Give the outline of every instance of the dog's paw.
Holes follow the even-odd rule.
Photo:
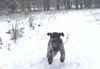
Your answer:
[[[62,59],[61,57],[60,60],[62,62],[64,62],[64,58]]]
[[[51,65],[53,60],[52,59],[48,59],[48,63]]]
[[[51,65],[52,64],[52,60],[50,60],[47,62]]]

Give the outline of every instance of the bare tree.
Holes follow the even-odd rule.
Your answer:
[[[75,8],[78,9],[79,7],[78,8],[79,1],[77,0],[75,0]]]
[[[60,8],[60,0],[56,0],[56,9],[59,10]]]
[[[17,7],[16,1],[14,0],[6,0],[7,2],[7,8],[10,9],[9,13],[11,13],[15,11]]]
[[[16,1],[14,0],[0,0],[0,7],[1,11],[3,9],[11,10],[9,11],[10,13],[15,11],[17,6],[16,3]]]
[[[32,1],[34,9],[35,11],[36,1],[36,0],[34,0]]]
[[[93,0],[96,8],[100,8],[100,0]]]
[[[81,9],[83,8],[83,0],[79,0],[79,4]]]
[[[25,13],[25,9],[29,9],[27,10],[31,11],[31,6],[32,0],[17,0],[17,1],[19,5],[23,12],[24,11]]]
[[[63,2],[65,9],[67,9],[66,2],[67,4],[66,0],[63,0]]]
[[[50,0],[43,0],[43,2],[44,12],[46,10],[50,10]]]
[[[92,0],[84,0],[84,4],[86,8],[91,8],[91,6]]]
[[[67,0],[67,8],[70,9],[71,7],[71,1],[69,0]]]

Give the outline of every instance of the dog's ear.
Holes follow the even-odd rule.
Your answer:
[[[62,33],[59,34],[63,36],[64,36],[64,35],[63,31]]]
[[[52,34],[50,32],[46,34],[48,35],[48,36]]]

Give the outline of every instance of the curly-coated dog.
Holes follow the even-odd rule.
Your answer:
[[[61,56],[60,59],[61,62],[64,62],[65,58],[65,52],[62,39],[61,40],[60,36],[64,36],[64,33],[59,33],[55,32],[51,33],[50,32],[46,34],[51,37],[50,38],[50,39],[48,43],[47,56],[49,65],[50,63],[51,65],[54,57],[57,53],[58,52],[60,51]]]

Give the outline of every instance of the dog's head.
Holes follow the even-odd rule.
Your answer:
[[[49,36],[51,37],[49,38],[60,38],[60,36],[64,36],[64,35],[63,31],[62,33],[59,33],[55,32],[51,33],[50,32],[46,34]]]

